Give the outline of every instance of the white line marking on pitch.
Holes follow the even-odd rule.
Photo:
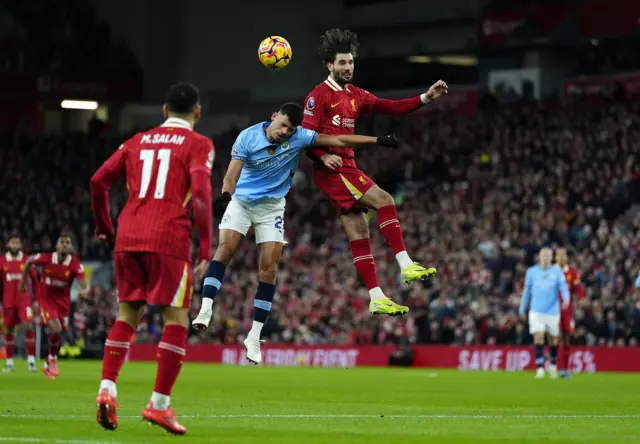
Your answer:
[[[9,442],[16,442],[39,443],[68,444],[126,444],[124,443],[109,441],[80,440],[49,439],[39,438],[33,437],[0,437],[0,441]]]
[[[210,415],[179,415],[179,418],[188,419],[246,419],[250,418],[259,419],[370,419],[379,418],[404,419],[499,419],[503,420],[536,419],[640,419],[640,414],[609,414],[597,415],[593,414],[577,415],[562,414],[554,415],[516,414],[512,415],[490,414],[427,414],[423,415],[385,414],[264,414],[212,414]],[[0,414],[0,418],[65,420],[69,419],[86,420],[94,417],[86,415],[72,415],[6,414]],[[119,416],[123,419],[140,419],[140,416]]]

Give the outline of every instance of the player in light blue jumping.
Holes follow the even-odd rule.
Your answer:
[[[561,297],[563,310],[568,306],[570,296],[567,283],[563,271],[551,263],[553,254],[551,249],[545,247],[539,251],[539,264],[528,268],[526,275],[524,289],[519,309],[520,314],[523,315],[529,305],[529,329],[534,338],[535,355],[537,368],[536,379],[545,377],[544,364],[545,360],[543,352],[545,333],[550,335],[550,361],[549,374],[552,379],[557,378],[557,370],[556,366],[560,327],[560,310],[559,293]]]
[[[216,201],[216,214],[226,206],[220,227],[219,244],[204,281],[202,308],[192,324],[197,329],[207,328],[211,319],[213,299],[221,286],[226,268],[251,226],[255,228],[256,243],[260,246],[259,281],[254,304],[254,320],[252,328],[244,342],[248,360],[256,364],[261,363],[260,340],[261,330],[269,314],[276,289],[276,275],[284,244],[284,227],[285,197],[291,187],[292,180],[298,165],[301,151],[311,146],[322,147],[350,147],[368,144],[375,144],[391,147],[397,146],[397,141],[393,136],[375,137],[348,135],[335,136],[322,134],[300,127],[303,115],[301,107],[294,103],[286,103],[278,112],[273,114],[270,122],[263,122],[247,128],[240,133],[232,149],[232,158],[223,182],[223,193]],[[342,166],[340,156],[326,154],[322,160],[330,170]]]

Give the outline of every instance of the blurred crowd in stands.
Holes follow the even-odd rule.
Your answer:
[[[109,25],[98,18],[93,2],[78,0],[7,0],[0,3],[0,73],[32,74],[58,76],[76,76],[80,73],[87,78],[96,79],[105,76],[130,76],[140,73],[140,67],[135,56],[124,40],[112,35]]]
[[[603,219],[600,206],[616,184],[635,173],[634,159],[640,149],[640,115],[635,104],[622,104],[593,108],[511,108],[470,118],[446,114],[431,114],[397,120],[379,116],[363,121],[359,132],[380,134],[393,129],[403,144],[394,152],[374,147],[357,152],[359,165],[395,196],[407,247],[412,257],[439,270],[435,279],[407,287],[400,284],[397,264],[372,221],[372,243],[383,291],[411,307],[410,315],[400,318],[374,318],[368,314],[368,294],[353,268],[349,245],[333,209],[311,181],[310,160],[304,159],[287,202],[287,240],[278,280],[278,291],[271,318],[263,331],[267,340],[303,344],[437,343],[456,344],[526,344],[531,342],[524,320],[516,315],[525,271],[542,245],[565,245],[571,253],[570,262],[579,269],[588,298],[576,308],[576,343],[615,346],[637,346],[640,339],[640,300],[632,286],[639,269],[640,217],[631,215],[610,223]],[[0,184],[0,232],[5,239],[14,228],[23,234],[27,251],[50,250],[61,228],[74,232],[79,256],[84,260],[109,260],[110,252],[92,238],[93,225],[87,186],[91,174],[121,140],[104,136],[71,135],[45,137],[14,133],[1,136],[0,162],[8,172]],[[250,235],[228,271],[211,328],[206,333],[191,332],[190,342],[238,342],[250,328],[257,275],[257,250]],[[95,287],[89,300],[75,303],[72,334],[100,344],[113,320],[117,301],[112,289]],[[214,138],[218,152],[214,174],[214,193],[218,193],[236,132]],[[137,333],[138,341],[154,341],[162,330],[159,314],[151,307]],[[126,192],[122,183],[111,193],[114,218],[125,200]],[[199,309],[199,295],[194,296],[192,315]]]

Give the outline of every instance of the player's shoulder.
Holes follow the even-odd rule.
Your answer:
[[[258,137],[262,137],[263,131],[264,131],[263,127],[268,123],[266,122],[259,122],[246,128],[241,131],[238,136],[237,140],[244,142],[250,141]]]

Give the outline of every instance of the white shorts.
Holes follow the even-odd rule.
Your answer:
[[[529,328],[530,334],[539,333],[548,333],[552,336],[559,336],[560,330],[560,315],[551,315],[543,314],[535,312],[529,312]]]
[[[236,231],[246,236],[249,229],[253,224],[255,229],[256,243],[272,242],[287,243],[284,239],[284,215],[286,202],[285,198],[277,199],[263,199],[257,203],[248,203],[240,201],[234,197],[228,205],[219,227],[220,230],[227,229]]]

